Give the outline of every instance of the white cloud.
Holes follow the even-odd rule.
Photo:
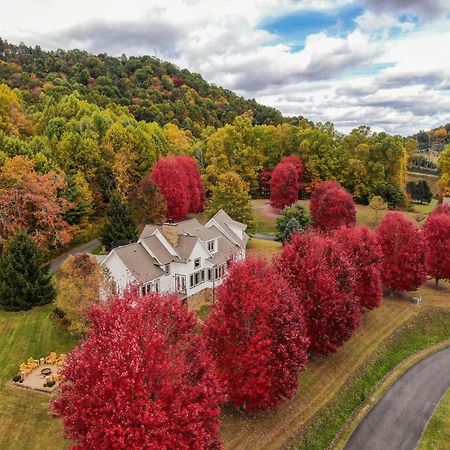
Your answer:
[[[258,27],[263,19],[303,11],[319,11],[332,14],[347,5],[361,3],[357,0],[223,0],[168,0],[164,1],[133,0],[127,4],[117,0],[79,0],[68,8],[67,3],[56,0],[22,0],[13,8],[4,8],[0,17],[0,35],[14,42],[22,41],[31,45],[39,44],[47,49],[79,47],[96,53],[105,51],[114,54],[152,54],[202,74],[205,79],[279,108],[286,114],[303,115],[317,121],[334,121],[339,129],[346,131],[362,123],[381,129],[408,134],[418,128],[427,128],[450,119],[450,45],[450,20],[444,16],[450,9],[450,2],[437,0],[426,2],[414,0],[366,0],[367,8],[355,21],[356,29],[332,35],[325,30],[308,35],[301,50],[293,51],[289,43]],[[405,17],[404,13],[419,14],[427,19],[424,25],[417,26]],[[377,67],[391,66],[378,72]],[[388,31],[396,29],[394,36]]]
[[[414,22],[406,21],[401,21],[391,13],[379,13],[377,14],[369,10],[367,10],[360,16],[355,19],[356,23],[363,32],[372,33],[378,30],[389,30],[393,28],[397,28],[404,31],[409,31],[414,30],[415,26]]]

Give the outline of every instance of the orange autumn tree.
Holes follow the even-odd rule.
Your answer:
[[[39,245],[43,248],[65,244],[71,240],[71,226],[63,219],[68,207],[68,203],[60,194],[65,185],[63,177],[52,171],[43,175],[37,174],[33,162],[24,156],[17,156],[8,160],[0,170],[0,241],[8,241],[18,230],[23,230]]]

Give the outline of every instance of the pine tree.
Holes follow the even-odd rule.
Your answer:
[[[311,221],[309,215],[302,206],[298,204],[295,204],[284,208],[281,213],[276,220],[277,233],[276,237],[278,241],[284,242],[290,235],[295,225],[295,229],[305,228],[311,225]],[[296,221],[292,223],[291,222],[289,234],[287,231],[288,225],[293,218]]]
[[[0,259],[0,307],[6,310],[13,311],[28,310],[34,306],[46,304],[51,302],[55,296],[55,292],[51,280],[49,273],[49,266],[42,266],[42,255],[37,246],[25,232],[19,231],[13,237],[6,246],[4,251]]]
[[[107,221],[101,233],[101,242],[109,249],[119,244],[137,240],[137,229],[131,214],[130,208],[123,200],[120,194],[116,193],[111,198],[110,206],[106,212],[107,217]]]
[[[251,198],[249,194],[249,187],[247,183],[241,179],[239,175],[233,172],[227,172],[219,176],[217,185],[212,188],[212,196],[208,206],[209,216],[212,217],[219,209],[223,209],[231,218],[248,226],[247,231],[251,233],[254,228],[254,220],[250,202]]]

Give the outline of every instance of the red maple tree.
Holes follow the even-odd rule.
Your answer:
[[[310,209],[314,227],[322,231],[330,231],[339,228],[343,226],[350,227],[354,226],[356,222],[356,208],[351,194],[346,191],[335,181],[326,181],[317,185],[311,196]]]
[[[302,176],[304,170],[304,166],[301,159],[294,155],[282,158],[282,159],[273,170],[270,180],[270,203],[273,208],[281,209],[292,204],[298,200],[299,196],[301,176]]]
[[[167,157],[165,158],[160,158],[154,166],[151,173],[152,180],[156,184],[166,201],[167,205],[167,211],[166,215],[168,219],[177,220],[184,220],[189,212],[190,204],[189,192],[187,191],[188,181],[187,175],[181,166],[179,165],[174,157]]]
[[[279,256],[275,260],[278,271],[289,284],[303,310],[310,340],[310,351],[319,354],[324,354],[335,351],[347,340],[351,337],[361,321],[361,309],[356,293],[356,270],[353,266],[348,256],[337,242],[329,237],[312,234],[294,234],[289,242],[285,244]]]
[[[383,219],[377,229],[378,239],[383,253],[382,274],[382,281],[385,288],[394,291],[411,291],[415,290],[424,282],[426,277],[425,260],[425,243],[423,233],[413,223],[409,221],[399,212],[389,212]]]
[[[90,312],[92,326],[88,338],[68,356],[58,397],[52,403],[53,414],[62,419],[66,436],[78,443],[72,448],[83,449],[203,449],[220,448],[219,425],[220,404],[223,397],[202,337],[194,332],[196,320],[176,296],[161,296],[154,294],[139,298],[137,293],[128,292],[123,298],[111,298],[107,303],[93,307]]]
[[[359,300],[362,309],[372,309],[381,305],[382,294],[381,271],[382,254],[381,248],[378,242],[376,234],[367,227],[344,228],[339,229],[334,232],[333,236],[341,245],[343,251],[346,252],[349,258],[356,270],[356,278],[355,293]]]
[[[177,155],[175,158],[187,175],[188,181],[187,189],[189,193],[189,200],[190,204],[189,209],[189,213],[201,213],[204,209],[206,201],[205,193],[200,171],[197,162],[191,157],[184,155]]]
[[[450,208],[449,214],[441,213],[435,213],[429,216],[426,221],[423,228],[423,233],[426,245],[426,264],[427,274],[435,280],[437,286],[440,279],[450,280]]]
[[[445,214],[450,216],[450,205],[446,204],[443,204],[436,206],[433,210],[431,214]]]
[[[206,199],[203,184],[198,166],[194,159],[188,156],[179,155],[159,159],[152,169],[151,177],[153,181],[158,187],[167,202],[167,218],[174,220],[181,220],[185,219],[188,213],[197,213],[203,211]]]
[[[232,264],[227,280],[217,289],[217,302],[208,318],[204,333],[210,350],[216,365],[218,375],[227,390],[229,399],[233,406],[252,412],[258,409],[262,410],[279,405],[284,399],[292,396],[297,386],[298,373],[302,370],[307,357],[308,340],[305,335],[306,331],[299,305],[283,278],[263,260],[249,258],[243,262]]]

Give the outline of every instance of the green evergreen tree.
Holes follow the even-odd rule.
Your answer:
[[[247,225],[247,232],[252,233],[255,227],[251,204],[251,198],[249,194],[249,186],[239,175],[234,172],[227,172],[219,176],[217,185],[212,188],[212,195],[208,207],[208,213],[211,218],[219,209],[223,209],[232,219]]]
[[[284,242],[288,241],[291,237],[293,233],[301,229],[302,227],[296,218],[291,218],[287,224],[285,229],[284,231],[283,242]]]
[[[296,223],[291,223],[291,230],[294,225],[299,229],[307,227],[311,225],[311,221],[309,215],[302,206],[298,204],[295,204],[284,208],[280,214],[277,218],[276,223],[277,230],[276,239],[283,242],[291,235],[287,233],[287,229],[289,222],[293,219],[295,219]]]
[[[113,248],[114,246],[121,245],[128,242],[136,241],[138,236],[137,229],[129,207],[123,200],[122,196],[120,194],[116,193],[111,196],[110,206],[106,212],[107,220],[100,237],[102,244],[109,249]]]
[[[28,236],[25,232],[22,231],[15,234],[6,246],[0,258],[0,307],[6,310],[13,311],[27,310],[35,306],[49,303],[55,298],[55,292],[49,272],[49,265],[42,265],[42,255],[37,246]]]

